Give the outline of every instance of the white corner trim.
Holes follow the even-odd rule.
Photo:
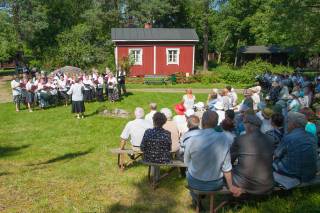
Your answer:
[[[179,65],[180,59],[180,48],[166,48],[166,63],[167,65],[172,64],[174,64]],[[176,50],[177,52],[177,58],[176,56],[177,61],[175,62],[169,62],[169,51],[170,51],[172,50]]]
[[[115,60],[116,70],[118,70],[118,48],[116,45],[115,50],[115,54],[114,52],[115,56]]]
[[[153,63],[154,67],[154,68],[153,72],[155,76],[156,74],[156,64],[157,66],[156,59],[156,45],[154,45],[154,65]]]
[[[194,75],[194,70],[195,72],[194,68],[195,56],[195,46],[193,46],[193,50],[192,63],[192,75]]]
[[[140,51],[141,54],[140,61],[134,63],[134,65],[142,65],[143,63],[143,49],[141,48],[129,48],[128,51],[128,57],[131,53],[131,52],[136,50]]]

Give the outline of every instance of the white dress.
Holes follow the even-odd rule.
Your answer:
[[[183,99],[184,103],[183,104],[186,110],[191,109],[193,109],[194,103],[195,105],[195,101],[196,99],[194,95],[193,95],[191,99],[187,97],[189,96],[185,95],[184,94]]]

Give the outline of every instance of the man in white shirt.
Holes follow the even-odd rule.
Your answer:
[[[157,104],[155,103],[150,103],[149,108],[150,106],[150,112],[145,116],[145,120],[148,121],[153,127],[153,117],[154,115],[157,111]]]
[[[126,142],[129,138],[130,136],[130,140],[132,147],[132,149],[136,151],[140,151],[140,146],[144,133],[147,129],[152,128],[152,125],[147,121],[143,119],[144,114],[144,110],[142,108],[138,107],[135,110],[135,115],[136,119],[127,123],[124,129],[121,134],[120,139],[121,137],[120,149],[124,149],[125,147]]]
[[[20,82],[19,78],[16,75],[13,80],[11,82],[11,86],[12,90],[13,100],[15,104],[16,108],[16,111],[19,112],[20,108],[21,91]]]

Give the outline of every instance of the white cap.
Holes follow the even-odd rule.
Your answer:
[[[186,115],[184,116],[190,117],[190,116],[195,114],[195,111],[192,109],[188,109],[184,114]]]

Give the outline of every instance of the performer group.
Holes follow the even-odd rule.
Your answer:
[[[121,71],[118,73],[117,77],[111,72],[109,68],[106,68],[104,75],[96,69],[92,69],[90,73],[71,73],[60,71],[50,75],[47,75],[43,72],[32,74],[34,75],[23,74],[23,76],[15,75],[11,82],[12,93],[16,111],[19,112],[21,104],[25,104],[31,113],[36,106],[38,106],[42,109],[54,106],[61,105],[67,106],[71,99],[72,103],[72,112],[77,114],[78,119],[82,117],[85,110],[84,102],[88,102],[97,101],[102,102],[106,100],[113,102],[119,100],[121,93],[126,94],[125,81],[125,72]]]

